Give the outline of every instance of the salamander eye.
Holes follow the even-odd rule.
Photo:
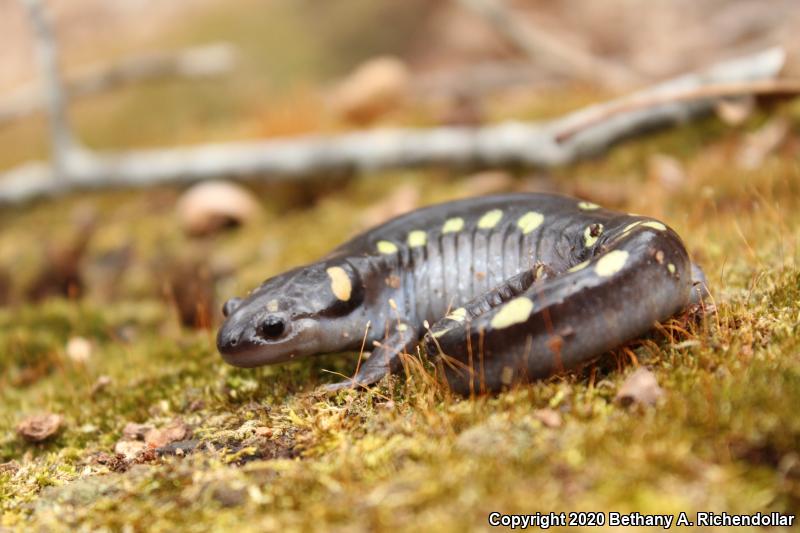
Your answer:
[[[231,298],[224,303],[222,311],[224,316],[227,317],[241,304],[242,300],[243,299],[234,297],[235,298]]]
[[[257,331],[260,336],[264,338],[277,338],[285,331],[285,323],[281,318],[272,315],[269,316],[258,326]]]

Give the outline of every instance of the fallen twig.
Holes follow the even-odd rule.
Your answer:
[[[655,129],[679,124],[713,111],[716,99],[703,96],[698,99],[675,100],[674,94],[697,93],[702,87],[769,79],[779,74],[786,57],[782,49],[776,48],[754,55],[716,65],[704,73],[685,75],[622,99],[588,107],[556,120],[537,123],[508,122],[480,127],[447,127],[364,131],[332,136],[311,136],[287,139],[201,145],[196,147],[109,153],[84,152],[70,160],[69,179],[61,183],[56,182],[48,165],[33,162],[0,175],[0,202],[16,202],[77,189],[183,183],[224,176],[243,177],[260,176],[266,180],[291,179],[334,173],[429,165],[494,167],[509,165],[548,167],[563,165],[600,154],[618,142]],[[630,102],[649,101],[651,107],[624,109]],[[558,141],[563,132],[571,132],[567,138]],[[606,117],[601,122],[591,122],[597,116]]]
[[[64,83],[66,96],[71,100],[106,91],[125,84],[171,77],[190,78],[201,78],[217,76],[230,72],[236,64],[236,52],[234,46],[228,43],[217,43],[170,52],[151,54],[126,58],[112,64],[100,65],[88,68],[66,79]],[[19,119],[39,111],[45,107],[45,97],[40,84],[36,83],[19,89],[11,93],[0,95],[0,124]]]
[[[544,65],[554,72],[594,84],[600,83],[611,88],[630,87],[641,82],[641,77],[622,65],[591,54],[579,48],[570,45],[529,21],[523,21],[503,4],[501,0],[458,0],[461,4],[483,18],[498,32],[535,62]]]
[[[56,176],[65,178],[68,172],[69,160],[73,152],[79,149],[79,144],[70,125],[66,108],[66,98],[59,68],[59,50],[53,32],[51,21],[41,0],[21,0],[22,5],[26,8],[31,25],[35,34],[36,54],[42,77],[42,83],[48,111],[50,141],[51,145],[53,171]]]
[[[714,84],[669,93],[634,96],[616,101],[613,105],[598,108],[596,113],[591,116],[585,116],[582,122],[573,124],[557,135],[557,140],[562,143],[581,131],[601,123],[612,116],[676,102],[685,102],[705,99],[716,100],[727,98],[745,96],[763,96],[790,97],[800,94],[800,80],[792,79],[768,79],[761,80]]]

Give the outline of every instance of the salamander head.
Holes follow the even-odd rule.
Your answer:
[[[225,303],[223,310],[226,319],[218,332],[217,347],[224,359],[235,366],[250,367],[281,362],[307,355],[345,350],[354,341],[350,333],[360,326],[361,305],[364,291],[358,271],[347,261],[317,263],[290,271],[269,279],[244,299],[233,298]]]

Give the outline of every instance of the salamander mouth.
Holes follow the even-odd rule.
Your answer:
[[[239,367],[247,368],[282,362],[294,359],[294,353],[286,353],[285,341],[279,344],[267,342],[259,338],[240,333],[235,330],[231,331],[223,325],[217,336],[217,347],[224,360],[229,364]]]
[[[308,353],[315,353],[309,345],[313,336],[308,334],[310,325],[303,321],[294,322],[290,330],[279,339],[271,340],[265,339],[257,333],[254,327],[243,325],[229,318],[221,327],[217,336],[217,348],[223,358],[227,363],[239,367],[247,368],[290,361]]]
[[[226,362],[234,366],[242,368],[250,368],[293,360],[296,354],[292,353],[277,357],[268,347],[257,345],[252,345],[232,351],[219,351]]]

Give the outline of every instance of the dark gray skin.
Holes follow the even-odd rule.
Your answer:
[[[357,350],[363,345],[375,348],[353,379],[327,386],[328,390],[373,384],[387,374],[401,369],[400,353],[412,353],[421,339],[427,355],[437,359],[450,386],[460,393],[491,391],[577,367],[619,345],[648,332],[656,322],[667,319],[701,297],[702,273],[693,266],[678,235],[661,223],[649,218],[618,213],[567,197],[543,194],[517,194],[469,199],[432,206],[398,217],[349,241],[318,262],[270,278],[244,299],[231,299],[225,305],[226,320],[218,334],[217,347],[226,361],[241,368],[278,363],[309,355]]]

